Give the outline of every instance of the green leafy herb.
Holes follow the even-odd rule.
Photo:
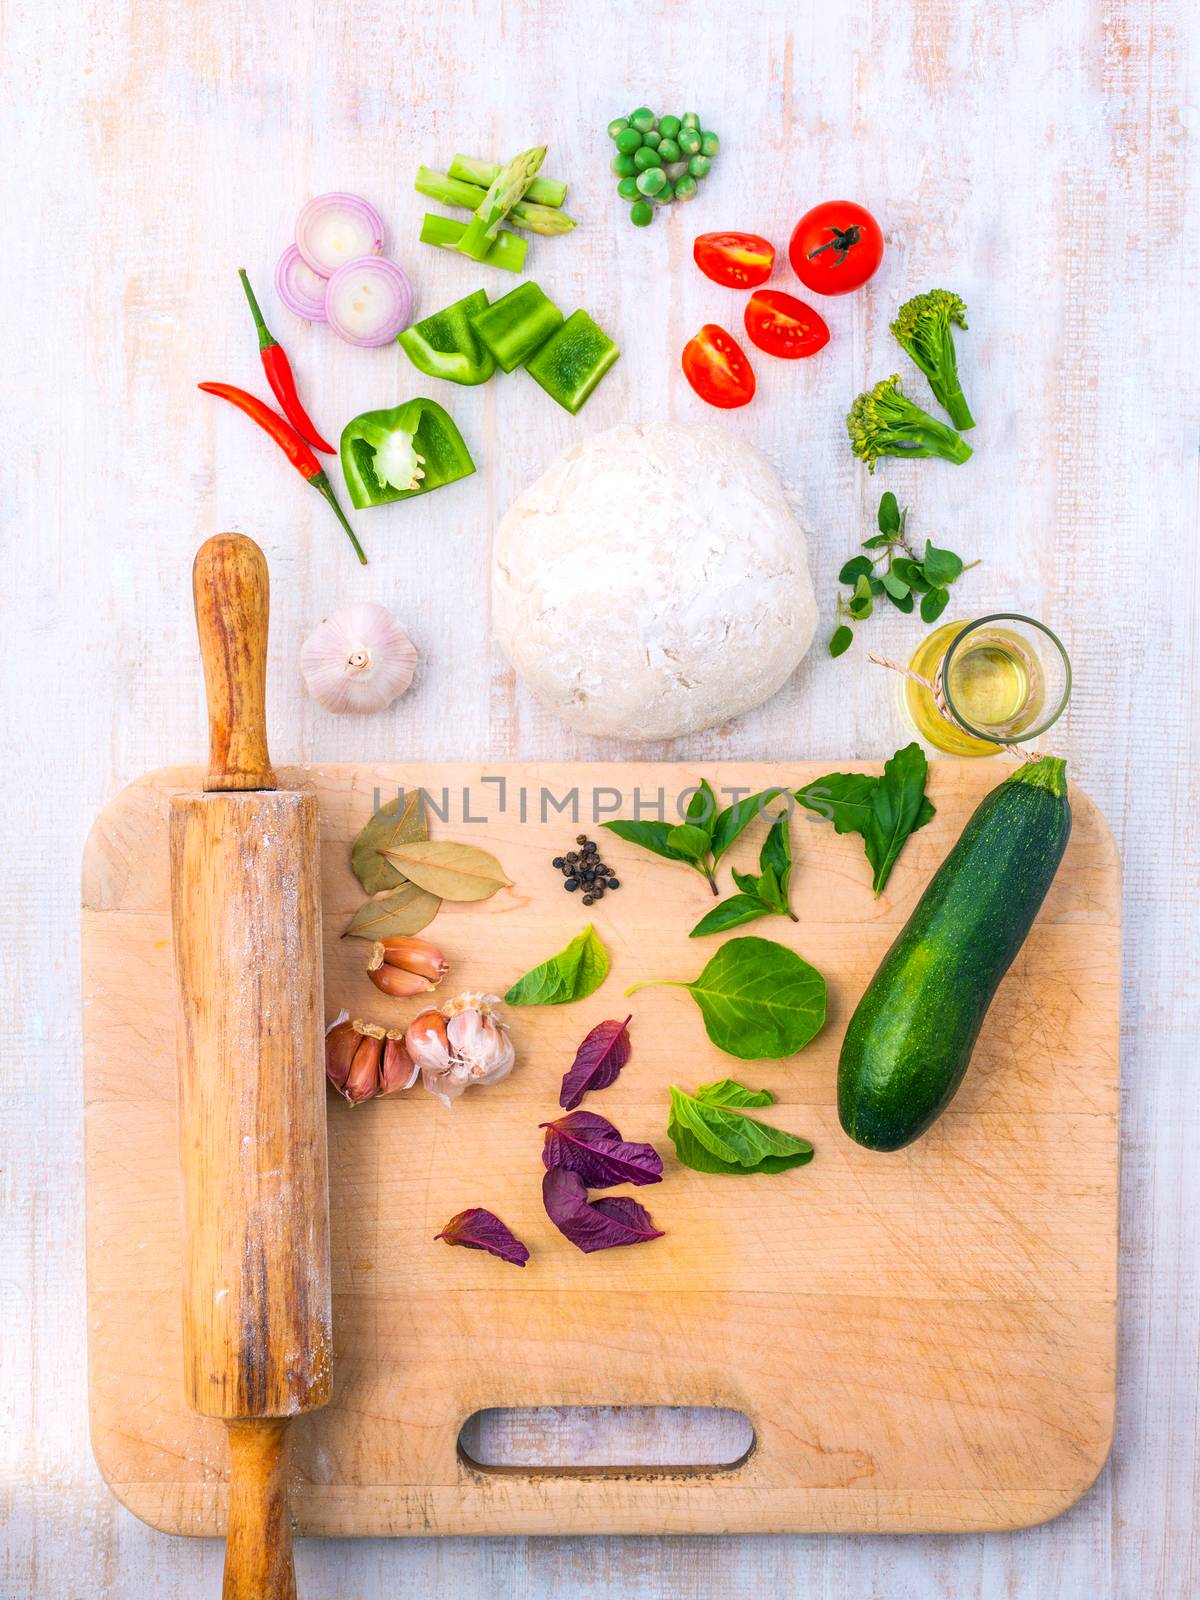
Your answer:
[[[727,1079],[722,1084],[706,1086],[708,1090],[737,1090],[737,1096],[726,1099],[706,1098],[703,1088],[694,1097],[672,1086],[668,1132],[680,1162],[696,1171],[729,1175],[778,1172],[810,1162],[814,1153],[812,1143],[724,1108],[729,1105],[759,1105],[771,1102],[772,1096],[766,1091],[766,1099]]]
[[[850,595],[838,597],[836,615],[840,620],[829,640],[829,654],[835,658],[845,653],[854,639],[851,623],[865,620],[873,613],[875,599],[884,595],[901,613],[910,614],[915,610],[917,594],[921,596],[920,613],[925,623],[932,623],[943,613],[949,600],[948,586],[977,562],[966,564],[956,553],[935,547],[927,539],[923,556],[919,559],[906,538],[907,507],[902,510],[890,490],[882,495],[876,519],[880,532],[863,541],[862,549],[871,553],[854,556],[840,569],[839,582],[850,587]]]
[[[420,790],[404,796],[398,796],[380,807],[360,832],[351,847],[351,866],[365,892],[372,895],[397,887],[406,881],[405,874],[384,858],[383,852],[400,845],[428,839],[427,815]]]
[[[688,864],[708,882],[714,895],[719,894],[714,869],[722,856],[771,799],[785,791],[773,788],[745,798],[723,810],[718,810],[717,798],[708,780],[702,780],[689,801],[683,822],[673,825],[665,821],[621,820],[606,822],[603,826],[622,838],[667,859]]]
[[[774,1103],[775,1095],[770,1089],[750,1090],[736,1081],[727,1078],[714,1083],[698,1086],[694,1098],[705,1104],[728,1107],[761,1107]]]
[[[708,1036],[717,1047],[741,1059],[777,1059],[794,1054],[812,1039],[824,1023],[828,992],[822,975],[793,951],[777,943],[753,936],[730,940],[719,949],[694,982],[674,980],[649,980],[632,986],[626,994],[651,985],[687,988],[700,1008]]]
[[[558,1004],[585,998],[596,990],[609,972],[608,954],[590,924],[559,953],[528,972],[509,988],[504,998],[509,1005],[541,1005]]]
[[[690,936],[695,937],[728,930],[769,914],[783,914],[798,922],[788,903],[788,896],[792,864],[790,841],[790,813],[786,811],[772,823],[760,853],[760,876],[734,871],[733,876],[740,892],[714,907],[693,929]]]
[[[831,773],[795,793],[798,803],[832,822],[838,835],[853,832],[862,835],[873,874],[873,890],[877,896],[884,887],[906,838],[931,820],[936,810],[924,794],[929,765],[919,744],[914,741],[896,752],[886,763],[881,777],[857,773]]]

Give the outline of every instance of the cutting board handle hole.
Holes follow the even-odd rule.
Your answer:
[[[738,1469],[750,1458],[756,1443],[754,1427],[742,1411],[717,1407],[631,1406],[565,1407],[493,1408],[474,1412],[464,1423],[458,1436],[458,1454],[466,1466],[486,1472],[552,1475],[649,1473],[710,1473]]]

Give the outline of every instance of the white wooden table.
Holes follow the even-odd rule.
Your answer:
[[[954,609],[1032,611],[1067,638],[1078,689],[1054,743],[1115,824],[1127,864],[1121,1392],[1115,1456],[1086,1500],[1051,1526],[1000,1537],[311,1542],[298,1550],[305,1597],[785,1594],[821,1597],[1187,1597],[1200,1591],[1197,1539],[1200,1202],[1197,1066],[1197,478],[1200,23],[1186,0],[868,0],[509,4],[399,6],[394,0],[163,0],[162,4],[15,0],[0,12],[0,194],[6,463],[0,483],[4,602],[3,1231],[0,1241],[0,1595],[175,1600],[218,1592],[220,1548],[154,1534],[116,1507],[94,1468],[86,1436],[76,866],[91,814],[141,770],[198,757],[203,729],[187,570],[200,537],[225,526],[251,531],[266,547],[273,575],[272,744],[281,760],[631,755],[566,733],[530,701],[488,644],[487,551],[493,520],[567,441],[619,419],[702,414],[679,372],[679,349],[703,320],[736,323],[741,303],[691,268],[690,239],[705,228],[750,227],[784,244],[795,216],[818,198],[857,197],[885,220],[889,254],[870,290],[828,307],[832,345],[797,371],[761,358],[757,402],[726,422],[772,453],[814,533],[814,566],[827,634],[837,568],[865,534],[882,486],[911,504],[913,531],[982,558]],[[264,388],[234,268],[247,265],[325,426],[420,390],[398,351],[356,352],[276,307],[269,276],[301,201],[324,188],[358,190],[378,203],[426,313],[473,286],[477,273],[414,242],[424,204],[410,189],[417,163],[507,153],[540,138],[552,144],[546,171],[570,180],[576,234],[531,246],[530,273],[566,305],[585,304],[622,344],[622,362],[577,421],[517,377],[451,399],[481,469],[467,485],[356,520],[373,562],[359,570],[331,517],[244,420],[193,389],[205,377]],[[961,291],[972,311],[962,359],[979,424],[969,467],[883,467],[873,483],[848,454],[840,418],[864,382],[905,367],[886,330],[898,301],[936,283]],[[878,757],[904,736],[891,683],[864,662],[865,642],[904,655],[919,630],[896,614],[875,621],[839,663],[818,648],[778,699],[732,726],[646,755]],[[296,666],[300,639],[337,602],[369,596],[394,606],[423,651],[419,685],[388,714],[333,720],[303,695]],[[697,204],[633,230],[611,190],[605,123],[638,102],[701,112],[726,143]]]

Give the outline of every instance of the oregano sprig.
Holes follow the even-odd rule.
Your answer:
[[[920,595],[920,616],[928,625],[936,621],[949,603],[949,586],[979,561],[965,563],[958,554],[926,542],[923,555],[919,559],[907,536],[908,508],[900,509],[894,493],[887,491],[882,495],[877,515],[879,532],[862,542],[863,552],[846,562],[839,573],[839,582],[851,587],[851,595],[838,597],[837,616],[846,619],[835,628],[827,646],[832,657],[843,655],[853,641],[853,623],[870,617],[877,597],[885,595],[898,610],[911,615]]]

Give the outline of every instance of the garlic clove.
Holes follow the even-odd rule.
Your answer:
[[[406,632],[383,605],[364,601],[340,608],[322,621],[303,643],[300,665],[309,693],[326,709],[336,713],[364,714],[387,706],[412,684],[418,654]]]
[[[344,1093],[352,1062],[361,1037],[344,1010],[326,1030],[326,1075],[334,1088]]]
[[[384,1043],[380,1074],[379,1096],[382,1097],[408,1089],[414,1083],[419,1072],[403,1043],[403,1035],[390,1029]]]
[[[372,954],[368,962],[368,970],[373,970],[383,964],[419,974],[436,986],[449,972],[449,964],[441,951],[426,940],[410,936],[395,936],[374,942]]]

